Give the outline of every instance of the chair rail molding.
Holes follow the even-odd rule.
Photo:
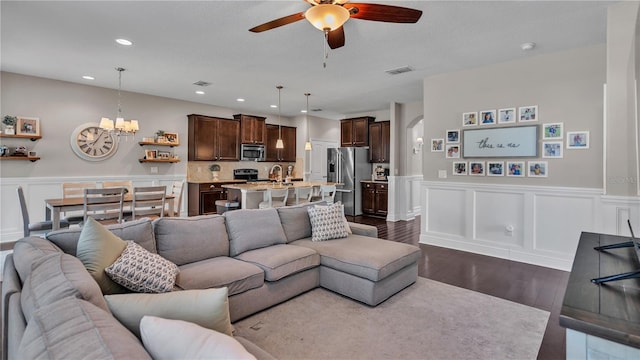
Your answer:
[[[423,181],[421,185],[421,229],[420,242],[543,266],[570,271],[581,231],[628,235],[626,227],[621,226],[629,217],[633,223],[640,223],[640,197],[605,196],[603,189],[587,188],[506,185]]]

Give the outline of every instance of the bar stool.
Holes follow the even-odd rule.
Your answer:
[[[269,208],[273,208],[286,206],[286,203],[288,198],[289,188],[282,189],[267,189],[266,193],[266,200],[259,203],[259,209]]]

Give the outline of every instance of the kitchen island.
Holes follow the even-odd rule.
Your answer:
[[[334,185],[338,186],[341,185],[336,183],[322,182],[296,181],[295,182],[280,184],[282,183],[257,182],[253,182],[234,184],[226,184],[221,186],[228,190],[227,198],[237,200],[240,204],[240,208],[245,209],[257,209],[260,202],[265,201],[265,192],[269,189],[290,189],[290,198],[293,194],[296,187],[318,187],[325,185]]]

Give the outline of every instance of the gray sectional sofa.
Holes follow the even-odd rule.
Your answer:
[[[219,288],[227,287],[230,322],[236,321],[320,286],[374,307],[416,281],[420,248],[411,245],[378,239],[376,227],[348,222],[351,232],[347,237],[323,241],[311,241],[312,229],[307,210],[308,205],[271,209],[229,211],[222,215],[200,216],[184,218],[161,218],[152,222],[147,219],[108,227],[110,231],[121,239],[132,240],[150,252],[158,254],[177,265],[180,271],[176,278],[174,291]],[[25,238],[17,242],[13,254],[8,256],[4,268],[4,280],[2,285],[3,359],[17,358],[19,349],[23,352],[25,338],[32,342],[41,340],[27,328],[34,315],[29,302],[39,303],[38,307],[49,306],[47,297],[31,290],[39,278],[29,272],[43,267],[41,262],[58,264],[47,270],[49,273],[59,271],[71,280],[70,296],[63,301],[65,312],[100,313],[102,321],[115,321],[111,328],[118,325],[105,302],[104,297],[84,268],[74,263],[81,229],[70,229],[49,233],[46,240],[39,238]],[[97,339],[111,358],[130,357],[138,351],[135,336],[124,331],[109,336],[111,340]],[[257,359],[267,359],[271,356],[244,339],[238,339]],[[69,356],[100,358],[90,353],[90,347],[84,347]],[[122,349],[123,343],[117,336],[128,338],[131,348]],[[88,323],[90,318],[74,318],[76,322]],[[45,345],[44,355],[50,356]],[[110,349],[115,343],[120,349]],[[27,277],[28,289],[24,288]]]

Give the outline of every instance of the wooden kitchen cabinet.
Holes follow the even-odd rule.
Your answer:
[[[226,200],[228,191],[221,186],[230,183],[219,182],[214,183],[188,183],[188,216],[193,216],[211,214],[217,214],[217,208],[215,202],[218,200]]]
[[[266,124],[267,133],[266,138],[267,142],[265,147],[266,151],[265,161],[270,162],[276,162],[280,161],[287,162],[296,162],[296,127],[281,126],[281,134],[284,146],[284,149],[276,149],[276,143],[279,136],[279,129],[278,125]]]
[[[388,212],[388,184],[386,183],[362,182],[362,208],[363,214],[382,216],[386,216]]]
[[[364,117],[353,118],[341,120],[341,147],[352,147],[369,146],[369,123],[374,121],[375,117],[364,116]]]
[[[390,163],[390,121],[383,121],[381,122],[374,122],[369,125],[369,162],[374,163]]]
[[[240,121],[240,125],[241,131],[240,140],[241,144],[265,144],[266,140],[266,118],[257,116],[241,114],[236,114],[233,118]]]
[[[240,161],[240,156],[239,142],[240,138],[240,121],[233,119],[226,119],[193,114],[188,116],[188,161]]]

